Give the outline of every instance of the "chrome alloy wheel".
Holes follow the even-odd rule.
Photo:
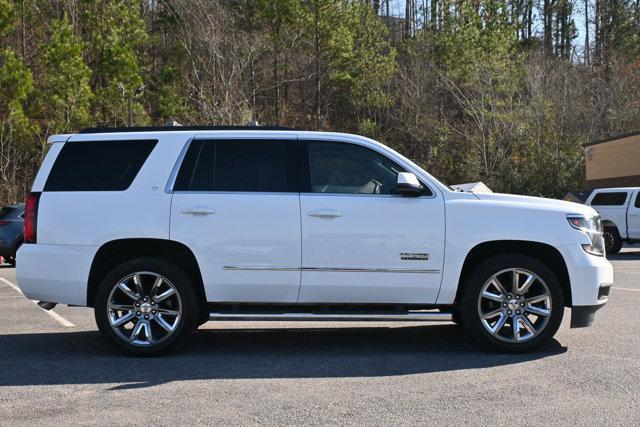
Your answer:
[[[131,344],[141,346],[150,346],[166,340],[176,331],[182,316],[182,302],[179,294],[173,284],[163,276],[152,272],[143,271],[134,273],[125,277],[112,289],[108,299],[108,314],[111,327],[121,339]]]
[[[500,271],[492,276],[483,286],[478,298],[478,311],[483,327],[492,335],[499,340],[511,343],[519,343],[527,341],[539,335],[546,327],[551,316],[552,304],[551,294],[547,285],[539,276],[528,270],[516,268],[511,268]]]

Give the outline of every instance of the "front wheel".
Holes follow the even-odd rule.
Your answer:
[[[189,276],[176,266],[161,259],[149,258],[141,258],[118,265],[104,280],[97,293],[95,304],[95,316],[98,327],[104,338],[116,349],[130,355],[143,356],[158,355],[174,349],[196,329],[198,317],[198,306],[196,294]]]
[[[531,351],[549,342],[559,327],[564,314],[564,302],[562,288],[552,271],[536,259],[524,255],[510,254],[493,257],[479,265],[465,280],[461,301],[461,314],[465,326],[477,342],[490,349],[513,353]]]
[[[618,230],[616,227],[606,226],[604,229],[603,237],[605,242],[605,250],[607,255],[614,255],[619,253],[623,245],[623,242]]]

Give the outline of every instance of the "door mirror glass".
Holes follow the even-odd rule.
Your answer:
[[[417,178],[413,173],[407,172],[400,172],[397,177],[397,182],[395,190],[395,193],[400,195],[407,196],[418,196],[424,193],[424,188]]]

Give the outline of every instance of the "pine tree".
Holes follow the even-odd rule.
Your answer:
[[[255,3],[255,10],[252,22],[259,28],[264,28],[268,34],[271,59],[271,66],[273,82],[273,100],[274,114],[276,123],[280,123],[281,119],[281,90],[283,75],[283,65],[282,56],[286,41],[296,37],[291,33],[300,33],[304,31],[302,27],[305,19],[302,3],[298,0],[257,0]]]
[[[76,131],[90,122],[90,103],[92,94],[89,82],[91,71],[84,62],[82,55],[83,46],[79,39],[73,34],[73,29],[66,16],[63,20],[53,21],[50,40],[42,49],[42,82],[40,88],[41,111],[48,126],[48,131],[58,133]]]
[[[12,27],[15,20],[15,14],[12,2],[8,0],[0,0],[0,36],[9,31]]]
[[[95,94],[93,108],[95,121],[100,125],[122,125],[127,123],[127,97],[132,96],[144,82],[142,63],[142,50],[148,39],[145,22],[140,15],[140,3],[135,0],[83,0],[82,11],[84,29],[87,34],[87,44],[88,62],[92,72],[92,88]],[[134,123],[138,125],[146,123],[148,118],[141,103],[135,98],[133,103]],[[121,82],[125,93],[121,93],[120,84]]]

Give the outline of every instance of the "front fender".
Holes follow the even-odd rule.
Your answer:
[[[549,208],[541,206],[471,199],[451,200],[446,203],[446,227],[445,260],[441,288],[437,300],[437,304],[452,304],[455,299],[463,266],[466,258],[473,248],[482,243],[494,241],[521,241],[546,244],[556,248],[569,244],[589,244],[590,240],[586,234],[572,228],[566,219],[567,211],[559,208]]]

